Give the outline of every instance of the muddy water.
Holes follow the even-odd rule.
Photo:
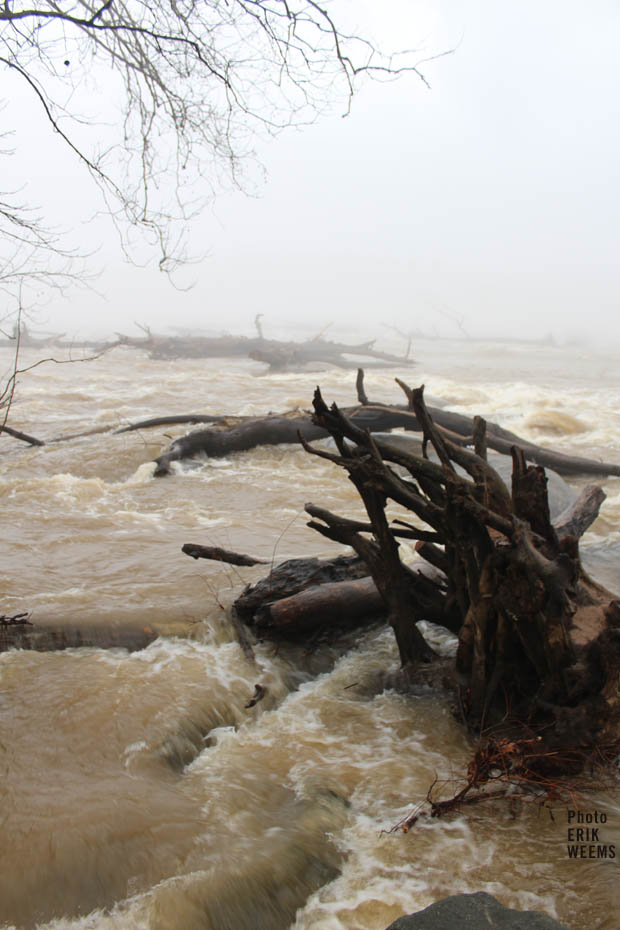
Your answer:
[[[487,890],[511,906],[545,909],[575,930],[617,928],[617,861],[569,861],[566,852],[566,811],[499,806],[416,826],[409,834],[387,832],[423,798],[434,777],[450,782],[468,761],[469,746],[445,699],[429,692],[407,697],[385,688],[386,675],[398,665],[390,633],[372,629],[347,653],[325,649],[308,656],[260,643],[255,666],[242,657],[225,610],[242,586],[263,572],[191,561],[179,552],[183,542],[212,543],[277,561],[306,553],[329,554],[340,550],[307,530],[302,507],[308,499],[352,516],[360,512],[353,490],[336,468],[293,447],[262,449],[220,460],[185,463],[168,479],[154,479],[152,461],[183,428],[169,427],[115,436],[102,433],[33,450],[3,436],[0,452],[0,492],[3,516],[2,613],[30,609],[36,622],[148,627],[160,635],[148,648],[131,654],[122,650],[76,649],[47,654],[15,651],[0,656],[0,926],[159,930],[380,930],[396,917],[456,891]],[[307,405],[318,380],[328,400],[353,402],[353,376],[345,372],[257,377],[261,366],[248,362],[156,362],[121,348],[93,363],[41,366],[22,376],[11,424],[46,439],[164,414],[195,412],[256,413]],[[523,435],[571,452],[620,461],[620,377],[614,358],[575,349],[479,345],[420,344],[418,371],[395,372],[459,411],[484,414]],[[588,566],[605,584],[620,592],[620,479],[605,482],[608,498],[582,549]],[[372,398],[401,401],[393,372],[372,372],[366,390]],[[609,818],[604,839],[620,846],[620,807],[614,795],[591,799]],[[258,681],[267,687],[267,697],[253,708],[245,708]]]

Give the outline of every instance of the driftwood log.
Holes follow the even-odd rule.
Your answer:
[[[234,452],[247,451],[260,445],[296,443],[301,439],[307,441],[327,437],[330,431],[315,417],[297,411],[288,414],[241,418],[232,423],[224,418],[205,429],[192,432],[174,441],[168,450],[155,459],[156,466],[155,475],[161,477],[170,473],[172,463],[199,455],[210,457],[222,457]],[[560,474],[570,475],[581,474],[620,476],[620,465],[569,455],[539,446],[479,417],[472,418],[430,405],[427,409],[437,429],[454,443],[465,446],[475,444],[477,435],[483,434],[485,447],[510,456],[512,447],[516,445],[523,450],[527,461],[553,469]],[[423,429],[412,403],[410,390],[401,380],[396,379],[407,395],[407,406],[375,404],[368,401],[363,384],[363,373],[360,368],[357,379],[358,405],[344,409],[343,414],[358,427],[373,432],[398,428],[420,433]]]
[[[372,619],[385,613],[385,606],[365,565],[357,556],[339,556],[331,559],[305,558],[288,560],[278,565],[261,581],[247,587],[234,603],[234,616],[250,628],[260,637],[297,640],[306,638],[308,634],[337,634],[352,627],[362,626]],[[262,560],[240,553],[189,543],[181,547],[184,553],[194,558],[203,558],[243,566],[259,565]]]
[[[261,327],[257,322],[257,336],[251,337],[230,335],[210,336],[195,335],[173,336],[158,335],[143,327],[145,337],[129,337],[118,333],[118,341],[112,344],[121,344],[131,348],[144,349],[152,359],[201,358],[250,358],[267,364],[272,371],[298,370],[308,365],[331,366],[347,369],[357,368],[360,358],[370,359],[370,365],[401,367],[413,364],[409,356],[409,345],[405,355],[401,356],[375,349],[375,340],[354,344],[348,344],[324,339],[321,334],[302,342],[274,340],[264,338]]]
[[[268,605],[315,587],[315,586],[359,579],[367,576],[367,569],[360,557],[343,555],[332,559],[321,559],[314,557],[287,560],[274,568],[266,578],[245,589],[235,602],[236,612],[242,621],[252,626],[256,613]]]
[[[22,649],[42,652],[63,650],[71,648],[93,647],[101,649],[110,649],[121,648],[133,652],[146,648],[156,637],[157,633],[149,627],[127,626],[116,626],[112,624],[83,624],[69,623],[40,625],[28,622],[4,624],[0,620],[0,653],[13,649]]]
[[[385,613],[385,604],[372,578],[366,577],[361,579],[313,585],[303,591],[278,600],[260,608],[253,614],[253,625],[260,636],[304,637],[310,632],[339,629],[351,626],[356,626]]]
[[[204,559],[222,562],[238,566],[252,566],[258,564],[266,564],[265,560],[260,559],[247,555],[235,552],[218,547],[201,545],[188,543],[183,545],[182,550],[185,554],[190,556],[195,559]]]
[[[155,475],[159,477],[170,474],[170,463],[200,455],[211,457],[222,457],[234,452],[247,451],[262,445],[298,444],[300,434],[306,441],[329,436],[327,430],[313,422],[309,414],[301,415],[296,412],[289,415],[272,415],[264,417],[245,418],[235,425],[223,428],[214,426],[187,434],[174,441],[169,450],[155,459],[156,465]],[[403,425],[403,417],[398,410],[387,407],[379,410],[363,408],[350,409],[349,413],[352,419],[364,428],[384,430]]]

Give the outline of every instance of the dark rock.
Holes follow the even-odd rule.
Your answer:
[[[564,926],[547,915],[536,911],[519,911],[505,907],[491,895],[482,892],[471,894],[462,894],[449,897],[435,903],[415,914],[398,918],[387,930],[513,930],[569,930]]]

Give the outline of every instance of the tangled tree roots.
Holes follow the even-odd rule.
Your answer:
[[[619,774],[611,765],[616,762],[620,748],[620,741],[586,750],[548,750],[543,735],[515,737],[486,735],[482,737],[468,766],[465,784],[450,797],[437,798],[438,779],[434,780],[427,793],[425,801],[420,804],[404,819],[395,825],[389,832],[400,830],[406,833],[422,818],[438,818],[463,806],[504,799],[513,804],[518,801],[534,801],[551,809],[559,805],[567,805],[576,810],[586,804],[585,795],[596,780],[596,788],[607,787],[618,789]]]
[[[330,539],[352,546],[366,564],[386,604],[404,669],[413,676],[419,663],[433,662],[436,656],[415,623],[428,618],[457,632],[459,641],[455,669],[461,715],[471,731],[481,733],[494,727],[494,737],[481,742],[463,797],[490,779],[492,771],[544,787],[545,774],[552,762],[565,772],[581,767],[593,754],[606,757],[605,747],[616,747],[620,733],[620,601],[586,575],[579,559],[577,521],[568,522],[561,533],[551,524],[544,468],[527,464],[522,450],[514,445],[512,485],[510,491],[487,461],[484,422],[478,420],[471,442],[475,451],[457,444],[434,423],[424,404],[423,389],[412,390],[403,385],[424,435],[423,456],[412,455],[386,440],[375,439],[332,406],[328,408],[317,388],[314,399],[314,423],[330,431],[338,450],[334,453],[314,448],[301,438],[306,450],[344,467],[364,503],[369,523],[353,521],[308,504],[312,527]],[[433,584],[400,562],[398,536],[418,539],[418,552],[442,574]],[[386,507],[393,502],[411,512],[417,520],[390,519]],[[435,462],[426,455],[429,444],[435,452]],[[604,495],[598,490],[596,509]]]

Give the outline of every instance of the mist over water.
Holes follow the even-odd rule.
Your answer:
[[[88,267],[102,271],[93,291],[70,288],[67,300],[54,293],[37,314],[42,329],[107,335],[112,329],[137,334],[134,321],[160,331],[171,324],[248,333],[256,312],[264,313],[272,332],[296,319],[321,328],[330,322],[376,335],[383,323],[436,335],[542,337],[550,333],[559,344],[574,340],[603,347],[620,344],[617,216],[620,209],[617,169],[620,159],[619,62],[616,54],[620,12],[613,0],[599,0],[593,9],[573,0],[498,4],[483,0],[392,0],[384,4],[339,0],[333,14],[349,28],[372,37],[382,49],[418,49],[422,72],[430,88],[415,73],[394,81],[362,81],[347,118],[347,99],[326,99],[322,117],[302,131],[251,140],[260,165],[246,164],[239,177],[243,191],[218,193],[212,204],[182,228],[194,261],[170,281],[153,262],[140,268],[127,264],[88,178],[39,119],[38,106],[18,85],[11,87],[7,125],[16,121],[17,173],[10,183],[16,191],[27,181],[27,202],[40,208],[49,225],[74,230],[74,246],[93,257]],[[136,242],[135,262],[141,266],[149,250]],[[207,174],[205,187],[217,181]]]
[[[246,930],[382,930],[397,917],[457,891],[488,890],[509,906],[545,910],[575,930],[612,929],[617,897],[616,862],[577,863],[566,858],[565,811],[498,805],[418,825],[408,834],[388,832],[422,800],[435,776],[455,787],[471,749],[444,695],[431,692],[406,697],[384,686],[399,660],[391,632],[372,628],[347,650],[321,646],[304,656],[296,649],[258,644],[256,666],[244,659],[225,611],[244,585],[266,570],[195,562],[179,552],[185,541],[219,545],[277,562],[289,557],[341,551],[305,527],[304,503],[310,500],[352,517],[361,513],[354,490],[338,469],[294,446],[262,448],[216,460],[199,459],[177,464],[170,478],[153,479],[153,461],[184,428],[165,427],[136,433],[100,434],[33,450],[3,436],[0,460],[0,493],[4,512],[3,613],[29,609],[35,623],[150,629],[159,637],[141,652],[80,648],[53,653],[11,652],[0,655],[2,758],[0,848],[0,926],[62,930]],[[620,376],[612,355],[568,347],[417,340],[413,348],[417,367],[367,372],[365,389],[372,399],[401,402],[397,375],[455,411],[482,414],[527,438],[569,452],[618,462]],[[336,370],[294,374],[265,374],[259,362],[214,360],[151,361],[142,353],[120,347],[91,363],[41,366],[22,376],[11,425],[44,438],[166,414],[198,412],[257,414],[307,406],[319,382],[326,400],[349,405],[355,398],[354,373]],[[587,569],[613,590],[620,591],[620,479],[609,479],[601,515],[582,541]],[[620,835],[620,810],[615,796],[596,800],[609,814],[609,843]],[[253,708],[245,707],[259,682],[267,688],[267,697]]]

